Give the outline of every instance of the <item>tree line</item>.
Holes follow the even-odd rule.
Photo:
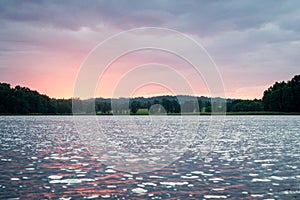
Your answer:
[[[290,80],[286,82],[285,81],[279,82],[275,82],[275,84],[267,89],[264,93],[262,100],[265,112],[266,111],[270,111],[289,112],[300,112],[300,75],[296,75]]]
[[[212,110],[212,103],[215,103],[215,99],[211,99],[207,97],[197,97],[180,95],[182,96],[160,96],[147,98],[141,97],[129,99],[124,98],[116,99],[109,99],[99,98],[93,99],[94,103],[92,108],[88,108],[90,113],[105,114],[136,114],[141,110],[157,113],[163,112],[168,113],[210,113]],[[8,83],[0,83],[0,114],[72,114],[72,101],[78,105],[79,104],[83,107],[88,104],[91,100],[70,99],[57,99],[51,98],[46,95],[41,94],[26,87],[17,86],[13,88]],[[247,100],[233,99],[226,99],[226,112],[253,112],[264,111],[287,112],[300,112],[300,75],[297,75],[288,82],[277,82],[265,91],[262,99]]]
[[[0,83],[0,113],[3,114],[70,114],[72,111],[72,103],[71,99],[55,99],[51,98],[46,95],[43,95],[26,87],[17,86],[14,88],[11,87],[10,84],[4,83]]]

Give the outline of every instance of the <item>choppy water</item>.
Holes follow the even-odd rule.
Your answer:
[[[119,199],[271,199],[300,199],[300,116],[227,116],[220,135],[215,141],[211,151],[206,154],[200,154],[193,148],[181,155],[179,159],[160,169],[143,173],[139,173],[132,171],[120,171],[114,166],[107,165],[107,161],[89,152],[86,143],[78,133],[78,127],[74,125],[77,119],[82,123],[83,118],[68,116],[1,116],[0,121],[0,198],[41,199],[57,199],[61,198],[74,199],[108,198]],[[185,117],[185,124],[197,120],[201,125],[197,129],[200,135],[207,130],[210,120],[209,116],[191,117]],[[98,123],[109,129],[115,126],[109,116],[101,116],[96,118]],[[159,120],[167,127],[173,124],[176,116]],[[135,122],[143,124],[145,119],[141,117],[134,117]],[[122,122],[122,117],[118,117],[118,121]]]

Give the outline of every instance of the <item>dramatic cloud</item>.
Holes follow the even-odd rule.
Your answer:
[[[223,1],[183,1],[161,0],[147,1],[135,0],[101,1],[89,0],[85,1],[67,0],[62,1],[56,0],[51,1],[43,0],[39,1],[3,0],[0,4],[0,82],[7,82],[25,85],[41,91],[55,97],[68,97],[72,96],[73,85],[77,71],[90,50],[94,48],[97,44],[114,34],[133,28],[150,26],[157,27],[171,28],[186,34],[203,44],[218,66],[222,75],[226,87],[227,97],[260,98],[264,89],[275,81],[289,79],[295,74],[299,74],[300,30],[300,2],[296,0],[284,1],[239,1],[235,0]],[[252,94],[245,94],[247,90]],[[64,85],[63,89],[58,86]]]

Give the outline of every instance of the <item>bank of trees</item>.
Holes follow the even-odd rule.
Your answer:
[[[155,107],[156,109],[163,108],[165,113],[186,113],[211,112],[212,108],[211,102],[216,103],[215,99],[212,100],[206,97],[177,96],[160,96],[156,97],[146,98],[142,97],[130,99],[123,98],[119,99],[109,99],[99,98],[95,99],[95,104],[90,104],[89,101],[94,101],[93,99],[87,100],[74,99],[80,114],[80,108],[82,107],[83,113],[91,114],[95,112],[99,114],[136,114],[140,109],[147,110],[151,109],[155,105],[160,105]],[[25,87],[17,86],[13,88],[8,83],[0,83],[0,114],[72,114],[72,99],[54,99]],[[247,112],[264,111],[287,112],[300,112],[300,75],[297,75],[288,82],[277,82],[265,91],[262,99],[246,100],[237,100],[227,99],[227,103],[226,107],[228,112]]]
[[[227,111],[230,112],[249,112],[264,111],[263,105],[261,100],[253,99],[255,100],[234,100],[230,102],[227,102]]]
[[[265,112],[266,111],[270,111],[289,112],[300,112],[300,75],[295,75],[291,80],[286,82],[282,81],[283,82],[276,82],[269,88],[265,91],[262,100]]]
[[[3,114],[64,114],[71,113],[72,109],[71,108],[71,100],[59,99],[54,99],[47,97],[49,96],[39,94],[37,91],[33,91],[26,87],[17,86],[14,88],[11,87],[10,84],[4,83],[0,83],[0,113]]]

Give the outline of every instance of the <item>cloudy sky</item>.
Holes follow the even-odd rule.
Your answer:
[[[202,44],[217,66],[223,81],[226,96],[234,98],[261,98],[263,91],[276,81],[289,80],[296,74],[300,74],[300,1],[260,1],[256,0],[246,1],[194,1],[190,0],[186,1],[159,0],[149,1],[144,0],[118,1],[79,1],[73,0],[31,1],[1,0],[0,8],[0,82],[6,82],[14,86],[19,84],[56,98],[68,98],[73,96],[74,85],[82,64],[92,50],[100,43],[109,37],[122,31],[143,27],[158,27],[172,29],[187,35]],[[169,56],[161,55],[154,52],[139,52],[137,56],[128,55],[126,59],[119,59],[115,66],[106,72],[106,77],[101,82],[99,95],[110,97],[112,88],[108,87],[113,81],[117,82],[120,77],[130,69],[130,64],[136,63],[135,59],[139,59],[138,64],[153,62],[172,66],[172,62],[165,61]],[[157,84],[152,86],[146,85],[143,90],[141,81],[134,91],[128,93],[136,95],[147,95],[164,93],[173,89],[163,88]],[[198,95],[210,95],[200,77],[191,77],[190,83],[194,85],[194,93]],[[178,61],[176,65],[181,65],[176,72],[184,74],[185,64]],[[149,74],[146,68],[140,68],[135,75]],[[163,67],[152,66],[155,71],[161,75],[160,71]]]

